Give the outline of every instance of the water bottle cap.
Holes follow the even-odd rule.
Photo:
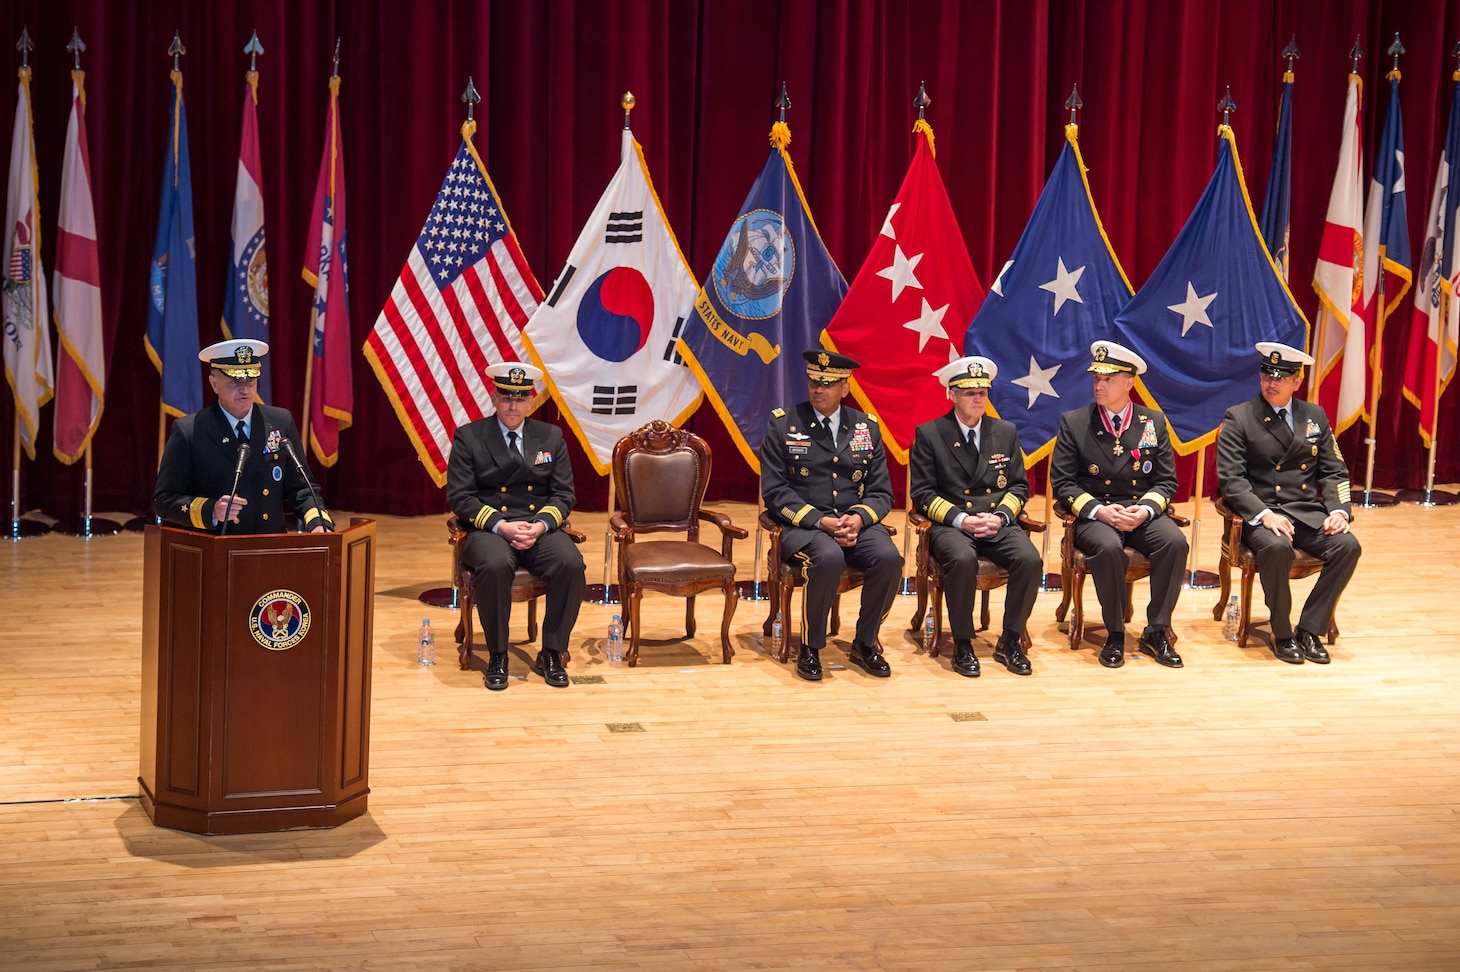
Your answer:
[[[425,625],[429,626],[431,622],[429,618],[423,618],[422,624]]]
[[[619,621],[620,619],[620,615],[618,614],[614,614],[613,616],[613,620],[615,621]]]

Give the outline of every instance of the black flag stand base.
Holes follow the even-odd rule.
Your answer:
[[[44,535],[51,532],[52,528],[42,522],[21,517],[12,519],[9,532],[9,539],[15,541]]]
[[[123,528],[122,524],[108,518],[75,516],[57,520],[52,529],[56,533],[88,539],[94,536],[113,536],[121,532]]]
[[[1393,507],[1400,501],[1394,495],[1376,492],[1372,490],[1365,490],[1362,495],[1362,502],[1358,504],[1361,508],[1368,509]]]
[[[620,594],[619,585],[590,584],[586,586],[583,602],[604,605],[620,603]]]
[[[1220,582],[1217,574],[1213,572],[1204,570],[1191,570],[1186,573],[1186,588],[1194,590],[1204,590],[1213,589],[1219,586]]]
[[[737,581],[736,585],[737,593],[740,600],[764,601],[769,599],[768,584],[762,581]]]
[[[1438,490],[1407,489],[1398,491],[1396,495],[1397,500],[1402,503],[1410,503],[1428,507],[1453,505],[1460,501],[1460,497],[1456,494]]]
[[[452,587],[444,587],[442,588],[432,588],[422,592],[417,599],[427,606],[443,609],[459,610],[460,606],[456,588]]]
[[[1042,575],[1042,579],[1039,589],[1042,592],[1062,592],[1062,574],[1058,572],[1049,572]]]

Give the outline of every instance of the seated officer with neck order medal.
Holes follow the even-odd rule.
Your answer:
[[[571,538],[559,530],[576,503],[573,479],[564,437],[557,426],[526,417],[539,369],[516,361],[489,365],[484,373],[493,382],[490,397],[496,413],[459,427],[453,435],[446,485],[449,506],[467,533],[462,545],[462,562],[472,570],[478,615],[489,653],[484,683],[492,691],[506,688],[508,680],[508,648],[512,580],[518,565],[541,577],[547,585],[542,647],[532,668],[551,687],[567,687],[569,680],[561,660],[579,612],[586,584],[584,562]]]
[[[1135,375],[1146,372],[1146,362],[1135,352],[1111,341],[1096,341],[1091,345],[1094,404],[1064,412],[1049,466],[1054,493],[1076,516],[1075,544],[1084,554],[1099,599],[1108,636],[1098,658],[1105,667],[1116,668],[1124,665],[1127,546],[1143,553],[1150,562],[1150,596],[1146,625],[1138,649],[1165,667],[1180,668],[1183,664],[1166,634],[1179,593],[1189,548],[1183,533],[1166,514],[1177,488],[1174,456],[1164,414],[1130,399]]]
[[[1315,360],[1296,348],[1273,342],[1257,343],[1260,360],[1260,395],[1226,411],[1217,444],[1217,472],[1220,494],[1243,522],[1242,541],[1254,554],[1270,614],[1274,655],[1283,662],[1328,664],[1330,657],[1318,638],[1329,626],[1338,598],[1353,575],[1361,551],[1359,542],[1349,531],[1351,488],[1348,471],[1322,407],[1293,397],[1303,379],[1302,368]],[[1322,560],[1324,565],[1294,630],[1291,623],[1290,569],[1297,548]]]
[[[860,610],[848,658],[874,677],[889,677],[892,671],[883,656],[877,632],[894,599],[904,563],[882,522],[892,506],[892,491],[879,424],[873,417],[843,404],[852,371],[860,364],[852,358],[817,348],[805,352],[809,401],[772,411],[761,450],[761,489],[767,513],[782,525],[782,555],[786,563],[800,569],[806,582],[803,603],[802,641],[796,669],[799,676],[812,682],[823,678],[818,652],[825,645],[828,618],[844,568],[863,571]]]
[[[952,667],[960,675],[976,677],[981,673],[972,642],[975,632],[973,614],[980,557],[985,558],[1009,572],[1002,631],[992,656],[1015,675],[1029,675],[1032,670],[1021,643],[1043,573],[1042,557],[1016,522],[1030,494],[1016,426],[985,414],[989,389],[999,369],[986,357],[970,356],[952,362],[934,374],[946,385],[953,407],[946,415],[917,427],[910,460],[913,507],[934,521],[928,537],[929,550],[941,569],[955,648]]]
[[[210,365],[208,380],[218,403],[174,422],[158,470],[153,499],[154,512],[169,524],[215,533],[234,534],[284,533],[284,508],[286,500],[305,529],[317,533],[334,529],[328,510],[319,504],[303,463],[304,451],[293,418],[287,410],[257,403],[257,382],[268,345],[258,340],[240,339],[216,343],[200,351],[199,359]]]

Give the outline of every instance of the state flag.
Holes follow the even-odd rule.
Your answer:
[[[862,362],[851,378],[852,393],[865,409],[880,419],[887,451],[905,464],[917,426],[947,412],[945,389],[932,373],[963,354],[964,333],[986,295],[969,257],[936,163],[932,128],[920,119],[914,127],[916,145],[912,162],[865,261],[827,327],[825,337],[827,346]]]
[[[224,293],[222,331],[225,337],[269,341],[269,293],[257,110],[258,72],[249,71],[243,100],[240,151],[231,224],[230,258]],[[257,389],[261,401],[272,402],[270,355],[262,360]]]
[[[54,314],[61,351],[58,355],[53,450],[59,460],[72,464],[85,452],[96,429],[103,409],[106,378],[105,336],[101,302],[100,271],[85,115],[84,71],[74,70],[72,102],[64,150],[55,265],[53,276]]]
[[[1227,407],[1253,397],[1255,385],[1255,343],[1270,340],[1296,347],[1305,347],[1309,327],[1266,247],[1250,203],[1232,130],[1224,125],[1219,128],[1221,143],[1216,169],[1187,222],[1151,276],[1114,320],[1117,339],[1144,356],[1149,370],[1136,381],[1143,395],[1167,415],[1176,451],[1188,454],[1214,441]]]
[[[54,382],[47,299],[41,255],[40,212],[37,187],[30,90],[31,68],[19,68],[18,94],[10,156],[5,224],[3,234],[5,261],[3,287],[4,359],[7,380],[13,393],[20,434],[20,443],[29,458],[34,459],[40,408],[53,397]]]
[[[657,418],[678,427],[698,406],[702,391],[675,346],[694,304],[696,285],[655,192],[641,148],[628,128],[623,129],[620,164],[590,216],[544,302],[539,305],[523,331],[524,343],[534,363],[543,370],[548,388],[599,475],[611,471],[613,449],[619,439]]]

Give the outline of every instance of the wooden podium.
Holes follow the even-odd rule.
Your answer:
[[[201,834],[252,833],[337,826],[367,810],[375,521],[356,518],[344,531],[327,534],[278,534],[219,537],[156,525],[145,528],[140,780],[143,807],[156,825]]]

